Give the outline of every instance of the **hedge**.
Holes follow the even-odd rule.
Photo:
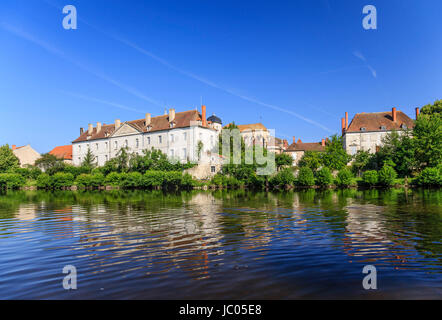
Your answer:
[[[17,189],[25,185],[26,181],[24,177],[21,175],[17,173],[3,173],[1,174],[0,175],[0,189]]]

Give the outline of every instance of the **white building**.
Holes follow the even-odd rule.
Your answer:
[[[366,151],[373,153],[377,152],[382,143],[383,138],[388,134],[394,131],[400,133],[407,129],[411,129],[414,128],[414,121],[404,113],[395,109],[393,107],[391,112],[361,113],[356,114],[348,126],[348,112],[342,120],[341,126],[342,128],[343,143],[344,147],[348,154],[355,155],[359,150]],[[417,118],[420,109],[416,108],[416,116]]]
[[[72,142],[73,148],[73,165],[80,165],[88,151],[90,149],[94,155],[99,166],[103,165],[110,159],[116,156],[122,148],[128,148],[129,153],[143,154],[143,150],[149,150],[153,148],[161,151],[169,156],[183,162],[198,160],[198,151],[205,153],[210,151],[216,146],[221,128],[221,121],[218,117],[208,123],[206,116],[206,107],[202,105],[202,115],[196,110],[175,113],[175,109],[170,109],[169,114],[153,117],[148,112],[144,119],[122,122],[116,119],[114,124],[109,125],[97,123],[96,127],[89,123],[87,132],[80,128],[80,136]],[[202,150],[198,146],[200,140],[202,144]]]

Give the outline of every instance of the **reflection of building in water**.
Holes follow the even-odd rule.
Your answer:
[[[15,216],[18,220],[32,220],[36,218],[37,205],[33,204],[20,204],[20,205],[17,212]]]
[[[160,266],[163,272],[178,267],[190,272],[197,278],[206,277],[210,256],[223,254],[223,250],[218,250],[221,245],[222,236],[219,225],[217,213],[222,210],[222,202],[216,199],[209,193],[197,193],[189,200],[183,200],[177,207],[176,202],[172,202],[166,207],[152,208],[135,205],[128,205],[115,210],[104,205],[99,205],[89,208],[87,213],[81,206],[73,206],[74,221],[81,221],[84,227],[90,223],[90,230],[81,232],[80,240],[86,247],[94,251],[112,251],[111,259],[118,259],[129,254],[135,254],[137,260],[146,258],[148,266]]]
[[[394,240],[394,235],[389,234],[390,228],[386,226],[386,221],[383,213],[385,208],[369,204],[354,204],[356,205],[346,207],[348,214],[346,221],[347,222],[345,235],[343,239],[344,245],[344,250],[349,256],[356,257],[366,257],[364,261],[380,263],[388,261],[397,264],[403,264],[407,262],[408,249],[404,247],[404,243],[396,243]]]

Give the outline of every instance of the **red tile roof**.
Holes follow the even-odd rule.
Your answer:
[[[169,115],[160,115],[162,116],[152,117],[151,120],[150,130],[147,130],[145,123],[145,119],[136,120],[126,122],[133,127],[141,132],[153,132],[158,131],[167,130],[171,129],[169,121]],[[174,127],[172,128],[183,128],[191,126],[191,121],[201,121],[202,117],[200,113],[196,110],[189,110],[191,111],[178,112],[175,114]],[[115,132],[115,124],[111,124],[107,125],[102,125],[101,131],[97,133],[97,127],[93,128],[92,135],[88,136],[88,129],[76,139],[73,143],[77,142],[88,141],[98,139],[102,139],[107,137],[111,135]],[[125,123],[121,123],[122,126]]]
[[[51,154],[59,158],[66,160],[72,160],[72,145],[66,145],[64,146],[58,146],[49,152],[49,154]]]
[[[410,129],[414,127],[414,121],[404,113],[401,111],[397,111],[397,117],[396,122],[393,123],[392,112],[365,113],[359,113],[355,115],[350,124],[346,132],[361,132],[361,128],[365,128],[365,131],[383,131],[402,130],[402,124],[406,125],[406,127]],[[381,129],[384,125],[385,129]]]
[[[285,150],[288,151],[316,151],[321,152],[325,151],[325,147],[324,146],[323,147],[321,142],[317,143],[293,143]]]

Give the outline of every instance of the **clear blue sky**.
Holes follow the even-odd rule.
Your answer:
[[[438,0],[374,0],[231,1],[186,0],[174,1],[72,0],[1,0],[0,5],[0,144],[32,145],[40,152],[47,152],[57,145],[68,144],[78,136],[80,128],[96,122],[112,123],[117,117],[123,121],[143,118],[145,111],[160,116],[166,107],[175,107],[178,112],[199,107],[202,96],[209,114],[216,113],[224,122],[249,123],[262,122],[268,127],[276,130],[277,136],[290,139],[293,135],[305,141],[317,141],[340,130],[340,119],[346,110],[350,113],[386,111],[395,106],[414,118],[414,108],[442,98],[442,1]],[[362,7],[368,4],[376,5],[378,13],[378,29],[370,32],[362,28]],[[74,4],[78,11],[78,30],[62,29],[62,6]]]

